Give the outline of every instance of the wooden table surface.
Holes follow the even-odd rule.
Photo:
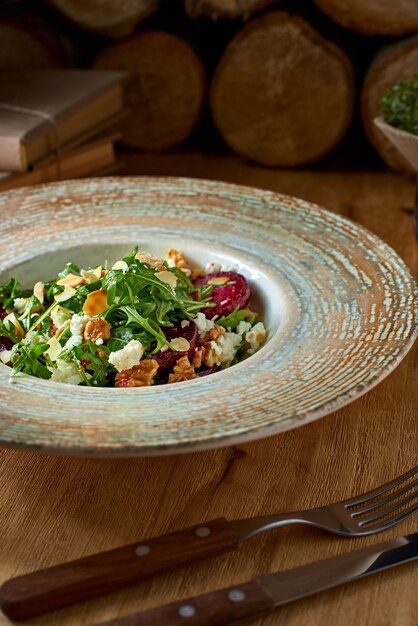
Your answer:
[[[418,414],[417,351],[416,346],[388,378],[360,399],[321,420],[272,438],[240,446],[182,456],[150,459],[95,460],[42,455],[6,449],[0,452],[0,582],[22,573],[221,516],[235,518],[314,506],[351,496],[393,477],[418,463]],[[318,203],[331,210],[346,215],[379,235],[401,255],[413,271],[417,272],[417,244],[413,236],[412,217],[404,209],[413,203],[414,183],[389,172],[274,171],[250,166],[235,158],[186,154],[161,156],[126,156],[124,173],[182,175],[216,178],[288,193]],[[334,537],[313,529],[291,526],[251,540],[237,551],[104,597],[25,622],[32,625],[83,626],[251,578],[281,568],[288,568],[356,548],[418,529],[418,516],[377,537],[351,539]],[[418,563],[412,563],[286,606],[252,624],[256,625],[317,626],[412,626],[417,623],[418,597]],[[0,617],[1,626],[10,623],[4,616]]]

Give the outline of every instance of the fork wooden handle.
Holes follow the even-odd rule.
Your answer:
[[[228,624],[236,624],[258,616],[274,608],[274,602],[256,579],[247,583],[219,590],[174,603],[97,624],[95,626],[220,626]]]
[[[9,617],[16,620],[28,618],[41,613],[59,608],[115,590],[140,580],[158,575],[185,565],[196,562],[223,552],[234,550],[238,545],[237,537],[228,521],[222,518],[200,525],[105,552],[100,553],[11,579],[5,582],[0,590],[0,605],[3,612]]]

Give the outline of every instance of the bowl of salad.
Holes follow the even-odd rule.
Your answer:
[[[11,383],[15,382],[14,377],[24,374],[53,382],[91,387],[124,388],[142,387],[188,381],[214,373],[240,362],[257,351],[266,340],[266,329],[256,312],[250,309],[251,289],[248,280],[234,268],[211,262],[204,268],[191,267],[184,253],[174,248],[168,248],[165,259],[135,249],[109,266],[107,260],[95,267],[81,268],[69,261],[54,278],[45,282],[37,281],[30,290],[22,288],[16,276],[0,286],[0,361],[11,368]]]
[[[269,192],[217,182],[169,178],[112,178],[60,182],[1,194],[0,325],[0,445],[89,456],[137,456],[170,454],[229,445],[275,434],[312,421],[357,398],[389,374],[410,348],[416,335],[415,281],[401,259],[384,243],[360,227],[309,203]]]

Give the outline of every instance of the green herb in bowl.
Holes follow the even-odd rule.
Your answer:
[[[418,73],[412,80],[404,81],[400,81],[394,85],[391,89],[384,93],[381,99],[381,109],[384,121],[390,125],[414,135],[418,135]]]

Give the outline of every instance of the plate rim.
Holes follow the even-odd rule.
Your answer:
[[[361,383],[333,400],[328,400],[319,406],[295,417],[283,419],[275,423],[257,427],[252,426],[244,432],[217,436],[211,435],[207,438],[186,442],[165,443],[153,445],[146,444],[128,445],[94,445],[60,445],[56,446],[49,444],[8,440],[0,436],[1,447],[68,456],[122,458],[166,456],[209,450],[258,440],[305,425],[336,411],[364,395],[392,373],[412,348],[418,335],[418,306],[416,300],[418,285],[413,272],[401,256],[388,244],[377,235],[365,227],[337,213],[331,211],[315,203],[293,196],[261,188],[209,179],[169,176],[111,176],[104,179],[96,177],[84,179],[74,179],[9,190],[0,194],[0,205],[10,198],[26,197],[35,191],[48,190],[65,186],[89,184],[126,184],[169,183],[174,185],[179,183],[197,185],[201,183],[214,187],[221,185],[224,191],[237,191],[262,194],[288,204],[289,199],[294,203],[341,222],[367,235],[376,244],[385,248],[401,262],[414,288],[415,300],[413,326],[407,341],[397,355],[387,364],[376,372],[373,378],[365,384]],[[292,422],[291,427],[285,427],[288,421]]]

